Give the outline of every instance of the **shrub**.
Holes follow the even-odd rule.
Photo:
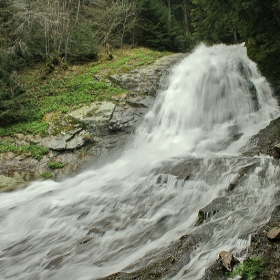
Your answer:
[[[242,277],[242,279],[247,280],[249,280],[258,279],[258,275],[259,275],[263,268],[263,263],[261,258],[247,258],[249,259],[245,259],[243,263],[240,263],[233,273],[233,275],[238,275]]]
[[[21,145],[23,146],[12,144],[12,139],[8,139],[0,143],[0,153],[11,152],[15,153],[15,154],[27,156],[31,156],[36,159],[39,160],[41,159],[43,155],[48,153],[49,151],[50,150],[46,147],[37,145]]]
[[[44,172],[42,175],[41,173],[41,177],[43,177],[45,179],[49,179],[53,177],[52,173],[48,171]]]
[[[54,169],[59,169],[64,167],[64,163],[60,162],[58,162],[52,161],[54,162],[49,162],[48,164],[49,168]]]

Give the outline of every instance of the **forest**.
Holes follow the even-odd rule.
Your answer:
[[[160,51],[183,52],[188,52],[201,42],[210,45],[220,43],[231,44],[245,42],[247,47],[249,57],[257,63],[260,70],[274,86],[277,91],[279,87],[280,61],[280,0],[258,0],[160,0],[16,0],[1,0],[0,6],[0,127],[6,127],[19,122],[33,121],[28,113],[29,100],[30,98],[21,82],[22,73],[27,69],[31,69],[40,63],[44,69],[43,79],[57,67],[67,69],[68,65],[98,61],[103,53],[107,54],[107,59],[113,59],[113,50],[141,46]]]

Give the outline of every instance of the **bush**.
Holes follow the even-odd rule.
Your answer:
[[[42,175],[41,173],[41,177],[43,177],[45,179],[49,179],[53,177],[52,173],[48,171],[44,172]]]
[[[233,273],[233,275],[238,275],[242,277],[242,279],[246,280],[250,280],[259,279],[258,277],[263,268],[263,263],[261,258],[247,258],[249,259],[245,259],[243,263],[240,263]]]
[[[49,162],[48,166],[50,167],[48,168],[55,169],[60,169],[64,167],[64,163],[60,162],[58,162],[52,161],[54,162]]]
[[[14,154],[22,155],[27,156],[25,157],[31,156],[36,159],[39,160],[41,159],[43,155],[48,153],[49,151],[50,150],[46,147],[37,145],[18,145],[12,144],[12,140],[10,139],[8,139],[0,143],[0,153],[11,152],[16,153]]]

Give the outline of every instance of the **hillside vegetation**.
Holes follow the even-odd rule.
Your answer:
[[[112,95],[122,92],[120,88],[114,87],[103,78],[97,81],[92,79],[92,75],[103,69],[101,64],[106,64],[111,69],[106,75],[118,71],[127,71],[141,63],[148,63],[151,56],[155,59],[159,56],[154,53],[142,53],[123,51],[125,49],[132,49],[140,46],[159,51],[187,52],[202,41],[209,45],[219,43],[232,44],[246,42],[249,57],[257,62],[261,71],[278,90],[279,84],[280,66],[280,2],[276,0],[263,1],[259,0],[231,0],[227,1],[217,0],[57,0],[50,1],[35,0],[1,0],[0,6],[0,135],[21,131],[46,133],[47,125],[41,121],[45,113],[52,111],[66,111],[77,106],[96,100],[107,100]],[[136,57],[142,55],[143,61]]]
[[[95,62],[86,63],[78,65],[69,65],[66,70],[61,66],[56,66],[53,72],[46,74],[43,65],[39,64],[34,68],[20,72],[21,82],[21,86],[25,92],[25,97],[21,102],[20,114],[26,116],[27,121],[0,128],[0,136],[14,135],[15,133],[34,134],[40,134],[45,137],[48,133],[48,124],[45,120],[45,114],[52,112],[57,112],[66,113],[70,111],[89,104],[94,101],[98,101],[111,100],[111,97],[125,92],[125,90],[112,83],[113,78],[110,76],[116,73],[125,73],[141,66],[147,65],[152,63],[157,59],[168,54],[168,52],[163,52],[155,51],[144,48],[137,48],[129,50],[121,50],[115,51],[112,59],[106,56]]]

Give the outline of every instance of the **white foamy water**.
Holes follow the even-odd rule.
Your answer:
[[[219,45],[209,48],[202,45],[175,67],[169,77],[167,89],[159,93],[152,108],[135,134],[135,139],[123,154],[116,160],[98,169],[89,169],[77,176],[58,183],[53,181],[35,182],[25,189],[0,195],[0,279],[95,279],[121,270],[154,249],[166,246],[184,234],[198,234],[202,230],[207,236],[192,253],[191,262],[180,270],[174,279],[198,279],[203,275],[205,266],[215,259],[220,250],[238,251],[248,244],[249,233],[267,220],[276,202],[275,195],[279,190],[279,169],[272,159],[262,156],[251,158],[239,155],[239,149],[256,133],[278,115],[278,106],[265,79],[259,74],[254,63],[247,58],[245,47],[241,45],[229,46]],[[223,196],[230,182],[237,177],[240,169],[247,166],[253,166],[230,195],[227,202],[227,210],[216,215],[199,227],[195,227],[198,211],[219,196]],[[185,165],[191,171],[189,180],[178,179],[171,166]]]

